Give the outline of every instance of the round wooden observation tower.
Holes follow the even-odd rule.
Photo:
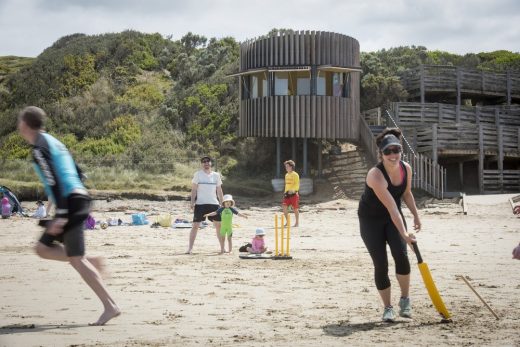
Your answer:
[[[360,75],[360,51],[358,41],[351,37],[337,33],[314,31],[297,31],[277,34],[243,42],[240,49],[240,71],[235,75],[239,77],[240,89],[239,136],[248,137],[271,137],[277,139],[277,177],[280,177],[280,142],[282,138],[293,138],[293,154],[297,139],[303,139],[303,176],[307,176],[307,139],[319,139],[357,141],[359,136],[360,93],[359,89]],[[321,166],[321,156],[319,160]]]

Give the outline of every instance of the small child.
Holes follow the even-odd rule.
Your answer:
[[[38,200],[36,204],[38,205],[36,212],[31,216],[34,218],[43,219],[41,218],[46,218],[47,214],[47,212],[43,202],[40,200]]]
[[[251,243],[251,247],[247,247],[247,251],[252,254],[261,254],[266,252],[267,251],[267,247],[265,247],[265,243],[264,239],[265,231],[263,228],[257,228],[255,232],[255,236],[253,238]]]
[[[221,226],[220,233],[221,253],[225,253],[225,241],[226,235],[228,240],[229,253],[233,252],[232,251],[232,222],[233,214],[246,218],[248,216],[239,212],[233,207],[235,203],[231,194],[226,194],[223,198],[222,206],[217,211],[210,213],[204,215],[204,217],[219,215],[221,216]]]
[[[10,203],[8,198],[4,196],[1,201],[2,206],[2,210],[1,213],[2,219],[6,219],[10,217],[11,215],[11,209],[12,207]]]

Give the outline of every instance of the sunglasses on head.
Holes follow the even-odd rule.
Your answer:
[[[397,146],[392,146],[394,147],[389,147],[382,151],[382,152],[384,155],[397,154],[401,153],[401,148]]]

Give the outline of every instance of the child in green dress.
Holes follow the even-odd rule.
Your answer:
[[[220,237],[223,238],[223,242],[220,244],[224,245],[226,236],[228,241],[229,253],[233,252],[232,251],[232,222],[233,214],[246,218],[248,216],[237,211],[234,207],[235,203],[231,194],[227,194],[223,196],[222,206],[217,211],[203,215],[206,217],[220,215],[221,219],[221,224]],[[221,253],[224,253],[226,249],[222,249]]]

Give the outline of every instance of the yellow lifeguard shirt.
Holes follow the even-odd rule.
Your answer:
[[[286,192],[290,190],[295,191],[299,191],[299,175],[294,171],[286,173],[285,178],[285,188],[284,192]]]

